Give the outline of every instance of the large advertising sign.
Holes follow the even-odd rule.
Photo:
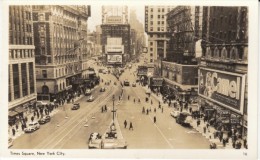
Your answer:
[[[211,69],[210,69],[203,68],[199,69],[199,95],[207,99],[226,107],[236,112],[243,113],[244,98],[245,84],[245,75],[238,74],[234,73],[215,70]]]
[[[138,73],[137,74],[138,76],[147,75],[147,69],[148,71],[147,67],[141,66],[139,66],[138,69]]]
[[[118,64],[122,64],[122,55],[107,55],[107,61],[109,64],[114,63]]]

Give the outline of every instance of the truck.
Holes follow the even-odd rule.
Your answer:
[[[190,126],[192,122],[192,118],[190,114],[191,113],[185,112],[181,112],[176,118],[176,123],[180,124],[184,126]]]

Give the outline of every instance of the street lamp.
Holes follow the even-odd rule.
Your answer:
[[[113,126],[114,124],[114,119],[115,115],[114,115],[116,111],[114,108],[115,95],[114,97],[114,94],[112,99],[113,101],[113,110],[110,112],[113,112]]]

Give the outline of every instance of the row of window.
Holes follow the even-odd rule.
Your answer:
[[[158,7],[157,12],[165,12],[165,8],[159,8]],[[150,12],[154,12],[155,8],[150,8]],[[167,8],[167,12],[170,12],[171,10],[171,8]]]
[[[165,16],[163,15],[157,15],[157,18],[160,19],[160,18],[164,19]],[[154,15],[150,15],[150,18],[153,19],[154,17]]]
[[[33,62],[28,62],[30,63],[12,64],[10,64],[9,67],[9,92],[8,96],[9,98],[9,102],[13,100],[15,100],[34,93],[35,92],[35,88],[34,83],[35,85],[34,71]],[[10,65],[12,65],[12,72],[10,69]],[[20,73],[19,71],[19,65],[21,68]],[[27,71],[27,67],[29,71],[28,73]],[[12,80],[10,76],[10,75],[12,75]],[[11,86],[11,82],[13,83]],[[29,80],[28,78],[29,75]],[[21,83],[21,87],[20,85]],[[13,89],[13,93],[12,91]]]
[[[33,44],[33,40],[31,36],[25,36],[23,33],[23,35],[19,32],[10,32],[9,35],[9,44],[12,45],[31,45]]]
[[[9,11],[9,16],[12,17],[19,17],[17,18],[21,17],[23,19],[27,20],[31,20],[31,9],[28,5],[27,7],[23,6],[10,6]]]
[[[24,58],[33,58],[34,56],[34,50],[26,49],[10,49],[9,52],[9,57],[10,59],[14,59],[19,58],[19,59]]]
[[[157,27],[157,30],[154,30],[156,31],[160,31],[164,32],[165,31],[164,28],[166,27]],[[154,31],[153,29],[155,27],[150,27],[150,31]]]

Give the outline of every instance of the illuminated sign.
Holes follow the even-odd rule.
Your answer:
[[[233,110],[234,111],[242,113],[243,111],[244,96],[245,84],[245,75],[238,74],[210,69],[201,68],[200,70],[199,68],[199,95],[203,97]]]
[[[122,55],[107,55],[107,62],[111,64],[112,63],[118,63],[116,64],[120,63],[121,65],[122,61]]]

